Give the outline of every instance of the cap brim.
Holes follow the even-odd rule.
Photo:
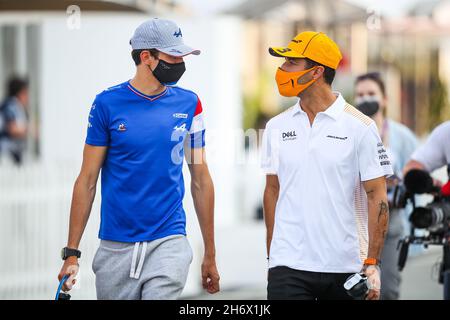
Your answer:
[[[181,57],[186,56],[191,54],[195,55],[199,55],[201,52],[200,50],[194,49],[188,46],[184,45],[179,45],[177,46],[170,47],[164,48],[156,48],[160,51],[169,55],[177,57]]]
[[[273,56],[277,57],[281,57],[300,58],[306,58],[306,57],[295,51],[287,47],[270,47],[269,49],[269,53]]]

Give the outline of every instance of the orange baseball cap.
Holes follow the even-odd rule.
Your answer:
[[[306,31],[301,33],[300,33],[289,43],[287,47],[269,47],[269,53],[274,56],[279,57],[302,58],[307,58],[321,64],[336,70],[342,58],[342,55],[336,43],[325,34],[321,32]]]

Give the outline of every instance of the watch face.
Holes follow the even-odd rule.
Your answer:
[[[65,248],[61,249],[61,257],[64,261],[65,253]]]

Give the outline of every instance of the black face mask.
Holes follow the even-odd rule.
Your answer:
[[[154,76],[161,84],[166,85],[175,85],[179,80],[182,76],[186,70],[184,62],[172,64],[160,59],[156,68],[152,72]]]
[[[357,105],[356,108],[367,116],[371,117],[372,116],[378,112],[380,107],[379,102],[375,99],[370,99],[366,98],[364,99],[359,101]]]

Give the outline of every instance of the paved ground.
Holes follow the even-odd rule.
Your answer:
[[[442,247],[433,246],[426,250],[424,254],[409,259],[403,271],[403,279],[401,287],[401,299],[418,299],[423,300],[438,299],[442,299],[443,295],[443,286],[439,284],[437,279],[438,273],[435,266],[436,262],[440,260],[442,256]]]
[[[401,299],[414,299],[425,300],[442,299],[442,293],[443,287],[437,281],[437,272],[432,270],[435,263],[440,259],[442,252],[440,247],[431,247],[422,254],[408,259],[406,266],[403,272],[403,280],[401,288]],[[266,298],[265,287],[254,287],[252,288],[238,288],[230,289],[214,295],[203,295],[191,298],[196,299],[233,299],[242,300],[251,299],[262,300]]]

